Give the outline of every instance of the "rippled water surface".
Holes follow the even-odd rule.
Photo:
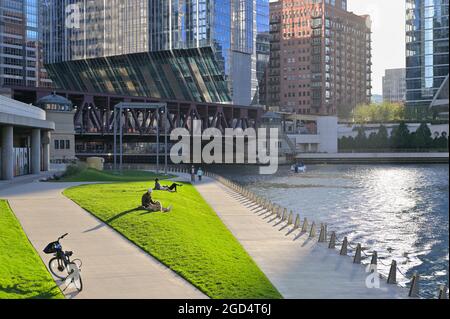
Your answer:
[[[401,270],[409,278],[416,270],[421,276],[421,290],[430,296],[436,294],[439,284],[448,285],[449,251],[449,170],[447,165],[417,165],[413,166],[379,165],[317,165],[308,167],[308,172],[304,174],[291,173],[289,167],[282,167],[275,176],[259,176],[257,168],[239,167],[217,169],[221,174],[242,184],[248,185],[255,192],[309,219],[327,223],[330,230],[335,230],[341,240],[346,235],[352,243],[361,243],[369,255],[371,250],[376,250],[381,260],[386,266],[380,265],[380,271],[385,274],[392,259],[396,259]],[[399,274],[398,280],[404,283],[408,281]]]

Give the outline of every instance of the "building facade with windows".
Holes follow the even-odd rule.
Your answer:
[[[49,171],[50,155],[50,143],[51,133],[55,128],[55,123],[47,119],[46,112],[34,106],[16,101],[0,94],[0,180],[11,180],[15,177],[31,174],[39,174],[43,171]]]
[[[0,0],[0,88],[15,86],[46,87],[51,87],[52,83],[43,65],[42,46],[39,29],[40,18],[39,7],[41,0]]]
[[[449,0],[407,0],[406,25],[406,70],[407,110],[416,117],[421,117],[428,112],[434,98],[444,82],[449,73]]]
[[[383,101],[387,102],[396,103],[404,103],[406,100],[406,69],[402,68],[396,69],[389,69],[385,70],[385,74],[382,80],[383,82]]]
[[[306,1],[286,0],[280,0],[271,4],[270,26],[271,42],[271,53],[268,80],[268,93],[269,105],[278,107],[283,111],[294,112],[300,114],[339,115],[346,117],[356,105],[370,102],[371,96],[371,22],[369,16],[359,16],[347,11],[347,0],[310,0]]]
[[[189,101],[231,103],[242,105],[250,105],[258,87],[257,64],[257,29],[269,24],[260,13],[268,4],[268,0],[113,0],[109,1],[97,0],[86,1],[76,0],[47,0],[43,8],[44,24],[44,38],[47,68],[58,86],[67,90],[137,96]]]

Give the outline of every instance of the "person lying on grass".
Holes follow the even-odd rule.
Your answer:
[[[152,199],[152,195],[153,189],[149,189],[142,197],[142,208],[149,211],[154,212],[170,212],[172,209],[172,205],[165,209],[159,201],[155,201]]]
[[[177,187],[182,187],[183,185],[175,183],[174,183],[170,186],[163,186],[159,183],[159,179],[157,177],[155,180],[155,185],[154,190],[162,191],[177,192]]]

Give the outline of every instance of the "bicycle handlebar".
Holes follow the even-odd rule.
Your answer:
[[[66,234],[65,234],[60,237],[59,237],[58,241],[65,238],[68,234],[67,232]]]

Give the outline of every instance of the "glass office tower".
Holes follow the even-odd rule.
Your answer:
[[[170,99],[230,103],[249,105],[255,92],[257,78],[255,61],[256,53],[256,18],[257,4],[268,0],[95,0],[88,1],[73,0],[47,0],[47,6],[44,10],[46,57],[48,68],[57,84],[66,89],[101,92],[124,95],[145,96]],[[268,29],[268,15],[266,23]]]
[[[46,72],[43,68],[43,61],[41,55],[41,44],[38,30],[39,18],[39,9],[40,0],[0,0],[0,87],[20,86],[39,87],[50,87],[52,83],[48,80]]]
[[[406,55],[407,107],[411,115],[420,117],[427,113],[433,99],[449,72],[449,0],[407,0],[406,31]]]

